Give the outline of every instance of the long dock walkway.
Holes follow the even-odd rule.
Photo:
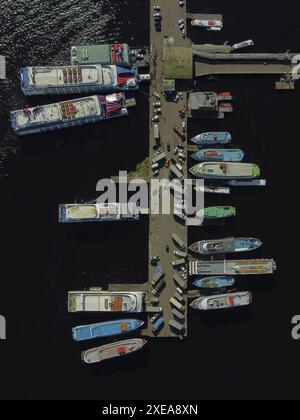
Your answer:
[[[178,144],[183,142],[174,131],[175,126],[180,127],[183,121],[180,117],[179,112],[183,110],[187,104],[187,95],[183,92],[183,98],[178,103],[167,101],[163,94],[163,42],[165,37],[173,37],[175,41],[176,46],[180,47],[191,46],[189,39],[183,37],[178,25],[178,20],[183,18],[186,23],[186,6],[180,7],[178,0],[160,0],[162,23],[162,27],[160,32],[156,31],[153,21],[154,5],[158,4],[157,0],[150,0],[150,14],[151,18],[150,33],[150,41],[152,52],[151,72],[152,80],[150,90],[150,137],[149,144],[150,150],[149,155],[152,161],[154,157],[154,147],[156,143],[154,137],[154,133],[152,120],[152,103],[155,102],[154,92],[158,92],[161,96],[162,110],[162,114],[159,126],[162,145],[167,156],[167,159],[175,158],[173,152]],[[160,260],[159,264],[165,273],[166,286],[160,296],[159,306],[163,308],[165,323],[164,327],[156,337],[176,337],[176,334],[169,328],[169,321],[174,318],[172,312],[172,308],[170,304],[170,299],[176,294],[176,286],[173,279],[174,271],[172,265],[172,261],[179,259],[173,254],[176,247],[172,240],[172,234],[176,232],[187,244],[187,227],[180,224],[174,217],[173,212],[169,215],[150,215],[149,222],[149,294],[152,290],[151,279],[155,269],[150,262],[151,256],[158,256]],[[160,172],[159,179],[169,179],[170,172],[168,168],[163,168]],[[187,294],[185,300],[186,309],[185,314],[185,335],[187,335]],[[168,142],[171,147],[171,152],[168,152],[166,145]],[[184,176],[187,177],[187,166],[184,169]],[[171,247],[168,253],[166,246]],[[153,333],[149,329],[149,336]],[[186,143],[184,148],[187,149]]]
[[[276,63],[278,64],[264,63],[251,64],[249,63],[222,63],[216,62],[211,64],[203,62],[195,62],[195,77],[211,76],[216,75],[239,75],[243,74],[254,75],[287,75],[287,74],[291,75],[292,66],[288,64],[284,64]]]

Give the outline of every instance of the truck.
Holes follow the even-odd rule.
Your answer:
[[[173,330],[174,330],[181,335],[183,335],[185,332],[185,326],[174,320],[170,320],[169,323],[170,328]]]
[[[155,157],[152,161],[152,164],[160,163],[162,161],[166,159],[166,154],[163,152],[161,153]]]
[[[157,141],[161,140],[160,139],[160,133],[158,124],[155,124],[154,127],[154,139]]]
[[[179,248],[180,248],[184,250],[186,249],[186,245],[180,237],[175,233],[173,233],[172,238],[172,239],[177,246],[178,244]]]
[[[183,313],[185,312],[185,307],[173,297],[170,300],[170,304],[178,310]]]
[[[159,281],[160,281],[165,274],[161,267],[158,267],[152,278],[152,282],[151,283],[154,288]]]
[[[186,260],[184,259],[180,259],[172,262],[172,266],[175,268],[177,268],[181,266],[186,264]]]
[[[187,288],[187,282],[182,279],[179,275],[178,273],[174,273],[174,274],[173,278],[177,286],[178,285],[182,290],[186,290]]]
[[[185,252],[183,252],[175,250],[174,253],[175,256],[185,259],[187,259],[188,254]]]
[[[152,291],[152,295],[154,296],[158,296],[162,290],[165,286],[166,284],[164,278],[162,278],[155,287]]]
[[[161,317],[153,324],[152,330],[154,334],[158,334],[161,329],[163,328],[164,324],[164,319],[165,318]]]
[[[185,320],[185,315],[180,312],[176,309],[174,308],[172,311],[172,313],[178,320],[183,321]]]
[[[184,177],[183,174],[179,171],[177,167],[173,165],[171,165],[170,170],[171,174],[177,178],[182,181],[184,181]]]

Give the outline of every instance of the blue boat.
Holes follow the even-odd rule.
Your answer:
[[[238,162],[242,161],[244,157],[244,153],[242,150],[238,149],[202,149],[204,150],[200,150],[192,155],[193,159],[200,162],[205,161],[219,161],[234,162]]]
[[[195,253],[200,254],[206,254],[210,255],[215,254],[224,254],[231,253],[244,252],[256,250],[262,246],[262,241],[258,239],[252,238],[224,238],[226,239],[208,240],[203,240],[195,243],[189,247],[189,250]]]
[[[89,325],[76,327],[72,329],[73,335],[73,339],[76,341],[82,341],[91,340],[97,338],[101,338],[114,336],[129,333],[136,330],[140,328],[144,325],[143,321],[132,319],[125,319],[123,320],[118,320]]]
[[[232,287],[235,283],[235,279],[232,277],[224,276],[220,276],[222,277],[209,277],[198,279],[192,284],[197,287],[203,289],[220,289],[228,287]]]
[[[208,133],[203,133],[198,135],[191,139],[191,142],[201,146],[205,145],[209,145],[226,144],[230,143],[232,139],[231,134],[227,132],[206,132]]]

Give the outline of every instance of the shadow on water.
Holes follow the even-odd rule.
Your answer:
[[[251,322],[252,317],[253,313],[253,309],[250,307],[248,308],[241,308],[233,310],[227,311],[228,310],[220,311],[212,311],[200,313],[193,314],[192,318],[197,322],[205,324],[212,327],[221,327],[225,325],[229,325],[242,324]]]

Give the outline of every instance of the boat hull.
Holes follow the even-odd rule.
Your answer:
[[[233,207],[229,207],[223,206],[225,207],[218,206],[220,207],[215,207],[205,208],[204,210],[200,210],[197,214],[198,217],[206,219],[219,219],[228,218],[236,216],[236,209]]]
[[[210,185],[205,185],[204,187],[198,186],[195,187],[195,191],[198,191],[203,193],[216,194],[226,194],[226,195],[230,194],[231,191],[229,187],[221,187]]]
[[[131,339],[113,343],[96,348],[85,351],[82,354],[82,360],[85,362],[83,363],[92,364],[98,363],[130,355],[142,349],[146,344],[146,340],[140,339]]]
[[[197,178],[216,180],[237,180],[241,179],[248,180],[254,179],[259,177],[260,173],[260,168],[255,164],[242,163],[234,162],[204,162],[196,165],[191,168],[190,172]]]
[[[192,154],[192,158],[198,162],[213,161],[219,162],[223,161],[232,162],[241,162],[244,158],[244,153],[242,150],[238,149],[204,149]]]
[[[233,277],[223,276],[217,277],[219,276],[214,276],[216,277],[207,277],[199,279],[196,279],[193,283],[195,287],[203,289],[220,289],[228,287],[232,287],[235,283],[235,279]]]
[[[232,139],[230,133],[226,132],[220,132],[212,133],[214,132],[209,132],[207,133],[203,133],[198,135],[191,139],[192,142],[196,144],[201,146],[206,145],[211,145],[226,144],[230,143]]]
[[[72,329],[73,337],[74,341],[84,341],[99,338],[109,337],[114,336],[121,335],[135,331],[143,326],[144,322],[139,320],[131,319],[126,319],[120,320],[106,322],[95,324],[77,327]]]
[[[227,239],[213,240],[204,240],[199,242],[195,244],[190,248],[193,252],[205,255],[223,254],[230,253],[235,253],[251,251],[256,250],[262,246],[262,242],[260,240],[252,238],[225,238]]]
[[[223,310],[227,310],[249,306],[252,302],[252,294],[249,292],[240,292],[238,293],[233,293],[229,294],[217,295],[210,297],[203,297],[199,298],[192,302],[191,307],[197,310],[204,311]]]

